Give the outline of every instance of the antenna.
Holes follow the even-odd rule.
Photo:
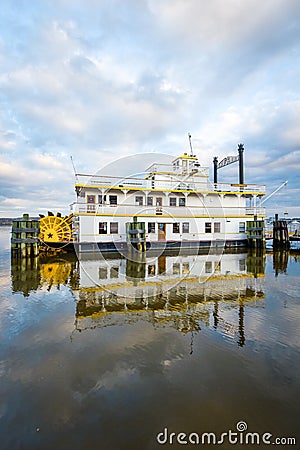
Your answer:
[[[76,179],[77,181],[77,175],[75,167],[72,156],[71,154],[70,157],[74,173]]]
[[[189,133],[188,132],[189,142],[191,152],[191,156],[195,156],[193,154],[193,151],[191,139],[191,134]]]

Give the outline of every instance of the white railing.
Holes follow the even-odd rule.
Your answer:
[[[161,172],[174,172],[174,167],[172,164],[168,164],[152,163],[145,171],[146,173]]]
[[[190,176],[188,179],[185,177],[178,177],[175,173],[171,180],[165,179],[156,180],[137,178],[125,178],[108,176],[86,175],[77,175],[76,186],[81,187],[94,187],[103,188],[104,190],[116,188],[130,189],[131,190],[136,188],[148,190],[153,189],[176,190],[184,190],[202,192],[217,192],[224,193],[222,192],[251,193],[249,192],[264,194],[265,192],[265,185],[252,184],[242,185],[226,183],[217,183],[197,181],[197,177]]]
[[[265,208],[261,207],[246,207],[246,215],[256,215],[260,216],[261,215],[265,215]]]
[[[175,167],[171,164],[162,164],[154,163],[149,167],[147,168],[145,172],[149,174],[154,173],[166,173],[171,174],[175,176],[182,175],[187,176],[187,173],[183,173],[183,169],[184,170],[181,166]],[[206,167],[198,165],[197,167],[190,167],[189,170],[198,176],[203,176],[208,177],[209,175],[209,167]]]
[[[233,183],[214,183],[210,182],[209,184],[210,190],[217,192],[238,192],[236,193],[252,192],[265,193],[266,191],[265,185],[255,184],[249,184],[241,185]]]
[[[164,205],[162,206],[152,206],[129,204],[107,205],[102,205],[90,203],[72,203],[71,207],[72,213],[96,213],[106,215],[106,214],[118,216],[135,216],[133,215],[158,216],[163,215],[169,217],[170,219],[178,217],[188,217],[192,218],[203,217],[225,217],[253,216],[255,215],[260,216],[265,215],[265,208],[259,207],[225,206],[221,205],[217,206],[188,206],[184,207]]]

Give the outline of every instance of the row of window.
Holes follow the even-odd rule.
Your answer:
[[[212,233],[212,224],[211,222],[206,222],[205,225],[205,233]],[[214,226],[214,233],[220,233],[221,231],[221,226],[220,222],[216,222],[213,224]]]
[[[119,274],[119,266],[109,267],[99,267],[99,279],[118,278]],[[206,261],[204,270],[206,274],[215,273],[221,273],[221,261]],[[187,263],[173,263],[173,275],[187,274],[190,273],[190,265],[187,261]],[[153,264],[149,264],[147,267],[148,276],[155,276],[157,271],[157,267]],[[241,259],[243,260],[239,260],[239,270],[244,271],[246,270],[246,263],[245,259]],[[164,273],[165,269],[162,272],[158,266],[158,274]]]
[[[178,197],[180,198],[174,197],[169,197],[169,206],[175,207],[178,205],[178,206],[182,207],[186,206],[186,201],[185,197]],[[135,198],[136,202],[139,206],[143,206],[144,202],[144,197],[142,196],[136,196]],[[154,197],[149,196],[146,198],[146,202],[147,206],[153,206],[154,202]],[[158,206],[162,206],[162,197],[155,197],[155,205]],[[178,200],[178,204],[177,204],[177,200]]]
[[[221,261],[214,261],[214,271],[213,268],[213,262],[211,261],[206,261],[205,264],[205,273],[210,273],[214,272],[215,273],[219,273],[221,270]]]
[[[118,201],[117,195],[109,195],[108,198],[108,203],[111,205],[117,205],[117,199]],[[107,196],[105,195],[98,195],[98,204],[102,205],[107,203]],[[96,202],[96,196],[94,195],[87,195],[87,203],[90,204],[95,204]]]
[[[103,205],[105,204],[116,205],[118,204],[118,195],[98,195],[98,204]],[[186,205],[186,201],[185,197],[169,197],[169,206],[177,206],[183,207]],[[163,198],[161,197],[155,197],[148,196],[146,199],[146,206],[153,206],[155,201],[155,206],[162,206]],[[144,196],[135,196],[135,204],[139,206],[144,206]],[[87,204],[96,204],[96,195],[87,195]],[[177,202],[178,199],[178,204]]]
[[[189,233],[189,223],[187,222],[183,223],[182,224],[182,233]],[[173,233],[180,233],[180,223],[173,223]]]
[[[99,270],[99,279],[116,278],[120,277],[119,276],[119,267],[117,266],[115,267],[113,267],[109,268],[110,270],[110,276],[108,276],[108,272],[108,267],[100,267]]]
[[[189,224],[187,221],[186,223],[182,223],[180,227],[180,223],[173,223],[173,233],[180,233],[180,229],[181,227],[182,233],[189,233]],[[109,225],[109,230],[110,234],[118,234],[119,230],[119,223],[117,222],[110,222]],[[107,234],[108,232],[108,223],[106,222],[100,222],[99,225],[99,234]],[[149,222],[148,225],[148,233],[155,233],[156,231],[156,223],[154,222]],[[160,231],[164,231],[164,225],[166,224],[159,224],[158,228]]]
[[[173,263],[173,275],[188,274],[190,273],[190,265],[187,261],[187,263]],[[154,276],[157,274],[156,271],[156,266],[152,264],[153,265],[148,265],[148,276]],[[165,267],[162,271],[158,266],[158,274],[164,274],[165,272]],[[180,268],[182,268],[182,271],[180,271]]]
[[[118,234],[119,224],[118,222],[110,222],[110,234]],[[100,222],[99,225],[99,234],[107,234],[108,230],[107,222]]]
[[[215,222],[212,224],[212,222],[206,222],[205,225],[205,233],[212,233],[212,226],[213,224],[213,232],[216,233],[220,233],[221,231],[221,223],[219,222]],[[241,233],[245,233],[245,222],[239,222],[239,232]]]
[[[119,267],[117,266],[112,267],[108,268],[107,266],[105,267],[100,267],[99,270],[99,279],[102,279],[101,280],[110,278],[111,279],[120,277],[119,276]],[[188,274],[190,271],[190,267],[189,263],[173,263],[173,275]],[[159,267],[157,268],[154,264],[149,264],[147,267],[148,276],[155,276],[156,274],[162,274],[166,271],[165,270],[161,271]],[[157,271],[158,268],[158,272],[159,273],[156,273]],[[179,269],[181,268],[182,270]]]
[[[177,234],[178,233],[189,233],[190,231],[189,222],[183,222],[182,224],[178,223],[173,223],[172,225],[173,229],[173,233]],[[219,222],[211,223],[213,222],[205,222],[205,233],[212,233],[212,226],[213,224],[213,233],[221,233],[221,223]],[[109,226],[110,234],[119,234],[119,222],[110,222]],[[108,226],[107,222],[99,222],[99,234],[108,234]],[[156,233],[156,222],[148,222],[148,233]],[[245,222],[239,222],[239,232],[244,234],[245,230]],[[165,224],[158,224],[158,230],[165,232]]]

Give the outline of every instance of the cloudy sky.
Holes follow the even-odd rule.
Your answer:
[[[268,194],[287,179],[288,186],[266,203],[267,214],[288,212],[290,216],[300,215],[299,193],[300,145],[300,0],[15,0],[2,0],[0,12],[0,213],[2,217],[17,216],[26,211],[34,215],[50,210],[68,213],[68,205],[75,200],[71,154],[78,172],[91,173],[121,157],[145,153],[164,153],[175,156],[189,150],[188,133],[192,134],[194,149],[202,165],[212,166],[212,158],[236,154],[237,144],[243,142],[245,146],[245,182],[266,184]],[[238,182],[237,165],[219,171],[220,181]],[[126,159],[122,165],[126,175]]]

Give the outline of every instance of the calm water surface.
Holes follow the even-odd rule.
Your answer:
[[[167,427],[169,433],[192,433],[236,431],[236,422],[245,421],[250,432],[271,433],[273,437],[297,437],[299,446],[299,380],[300,256],[281,254],[261,256],[246,254],[196,256],[192,255],[151,259],[137,266],[117,258],[106,261],[86,260],[78,262],[76,258],[62,257],[19,263],[10,261],[9,228],[0,228],[0,378],[0,449],[103,449],[112,450],[198,447],[194,445],[159,445],[155,437]],[[232,448],[228,442],[220,448]],[[238,444],[235,448],[251,447]],[[195,282],[197,273],[203,276]]]

